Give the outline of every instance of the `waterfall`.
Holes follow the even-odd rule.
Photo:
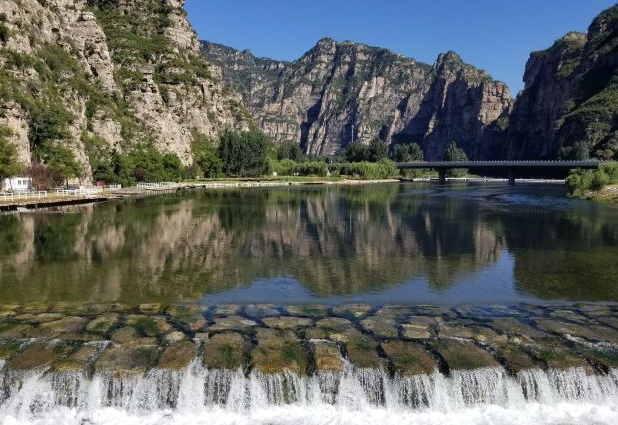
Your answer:
[[[594,375],[583,369],[551,370],[532,369],[510,376],[503,368],[490,368],[467,371],[454,371],[447,377],[436,371],[429,375],[405,376],[375,369],[357,369],[346,362],[344,372],[319,372],[311,376],[299,376],[290,372],[268,375],[253,371],[246,375],[242,370],[205,370],[197,359],[184,370],[176,371],[153,369],[143,375],[96,375],[89,377],[82,373],[41,370],[18,372],[7,369],[1,362],[0,377],[0,423],[14,424],[29,423],[84,423],[101,424],[110,423],[112,417],[127,423],[217,423],[300,424],[347,423],[379,423],[388,419],[394,423],[450,423],[445,419],[456,415],[461,424],[492,423],[480,420],[495,415],[504,424],[526,424],[526,415],[533,415],[530,423],[618,423],[618,370],[611,370],[608,374]]]

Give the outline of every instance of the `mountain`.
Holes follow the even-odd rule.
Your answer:
[[[246,128],[248,120],[239,96],[224,88],[215,68],[210,66],[201,55],[200,44],[187,19],[182,0],[0,0],[0,127],[8,128],[9,140],[18,146],[22,162],[29,164],[47,143],[60,144],[70,148],[89,175],[91,160],[106,150],[123,151],[140,144],[151,145],[161,152],[175,153],[185,165],[192,163],[191,143],[196,133],[212,136],[225,127]]]
[[[298,140],[306,154],[331,155],[350,143],[353,134],[355,139],[367,140],[376,137],[395,143],[414,141],[422,145],[429,160],[439,158],[448,142],[455,140],[472,157],[478,156],[482,146],[480,142],[485,129],[510,111],[512,104],[509,88],[482,71],[464,63],[455,52],[440,55],[433,66],[418,62],[387,50],[346,41],[341,43],[325,38],[294,63],[254,57],[249,51],[237,51],[231,48],[210,42],[203,42],[203,51],[208,61],[222,68],[224,82],[241,95],[249,112],[264,131],[278,141]]]
[[[525,87],[516,100],[507,130],[497,137],[507,146],[502,146],[494,139],[495,155],[502,153],[514,158],[548,158],[581,159],[591,157],[602,159],[618,159],[618,4],[604,11],[593,20],[587,34],[570,33],[558,40],[548,49],[532,53],[527,63],[524,77]]]

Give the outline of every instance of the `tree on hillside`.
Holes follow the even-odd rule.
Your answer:
[[[269,144],[269,139],[264,133],[254,130],[242,132],[227,130],[220,135],[219,145],[217,153],[223,164],[223,169],[224,173],[230,176],[251,177],[255,177],[264,175],[268,169],[267,153]]]
[[[40,149],[40,156],[41,158],[49,169],[57,173],[63,177],[67,185],[70,178],[81,176],[82,170],[82,166],[76,159],[74,154],[71,150],[57,142],[52,142],[48,141],[43,143]]]
[[[8,141],[7,137],[11,135],[10,129],[0,125],[0,181],[17,174],[21,170],[21,166],[18,161],[16,146]]]
[[[345,155],[347,161],[351,163],[356,162],[360,162],[368,160],[368,147],[359,141],[354,141],[346,148]]]
[[[395,162],[406,162],[423,161],[424,157],[423,152],[420,146],[416,143],[408,143],[406,144],[399,144],[395,146],[392,157]]]
[[[289,159],[298,162],[302,159],[302,151],[298,143],[293,141],[285,141],[277,147],[277,160],[281,161],[287,159]]]
[[[387,143],[383,141],[378,138],[375,138],[370,141],[368,148],[368,157],[367,159],[371,162],[377,162],[380,160],[388,157],[388,147]]]
[[[455,141],[451,141],[446,148],[443,153],[443,161],[455,162],[462,161],[467,161],[468,157],[466,153],[459,147]],[[446,174],[451,177],[461,177],[467,174],[468,170],[466,169],[453,169]]]

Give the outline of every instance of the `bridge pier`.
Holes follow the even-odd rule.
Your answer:
[[[511,186],[515,186],[516,181],[515,180],[515,171],[511,168],[509,168],[508,173],[508,184]]]
[[[444,169],[438,169],[439,181],[440,184],[446,184],[447,180],[446,179],[446,170]]]

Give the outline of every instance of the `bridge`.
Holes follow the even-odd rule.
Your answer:
[[[574,169],[597,169],[603,162],[592,160],[577,161],[539,160],[500,160],[496,161],[422,161],[401,163],[397,163],[396,166],[401,169],[433,169],[438,171],[440,183],[446,182],[446,172],[453,169],[468,169],[476,171],[502,171],[508,175],[509,185],[515,185],[516,175],[528,171],[540,171],[559,170],[566,171]]]

